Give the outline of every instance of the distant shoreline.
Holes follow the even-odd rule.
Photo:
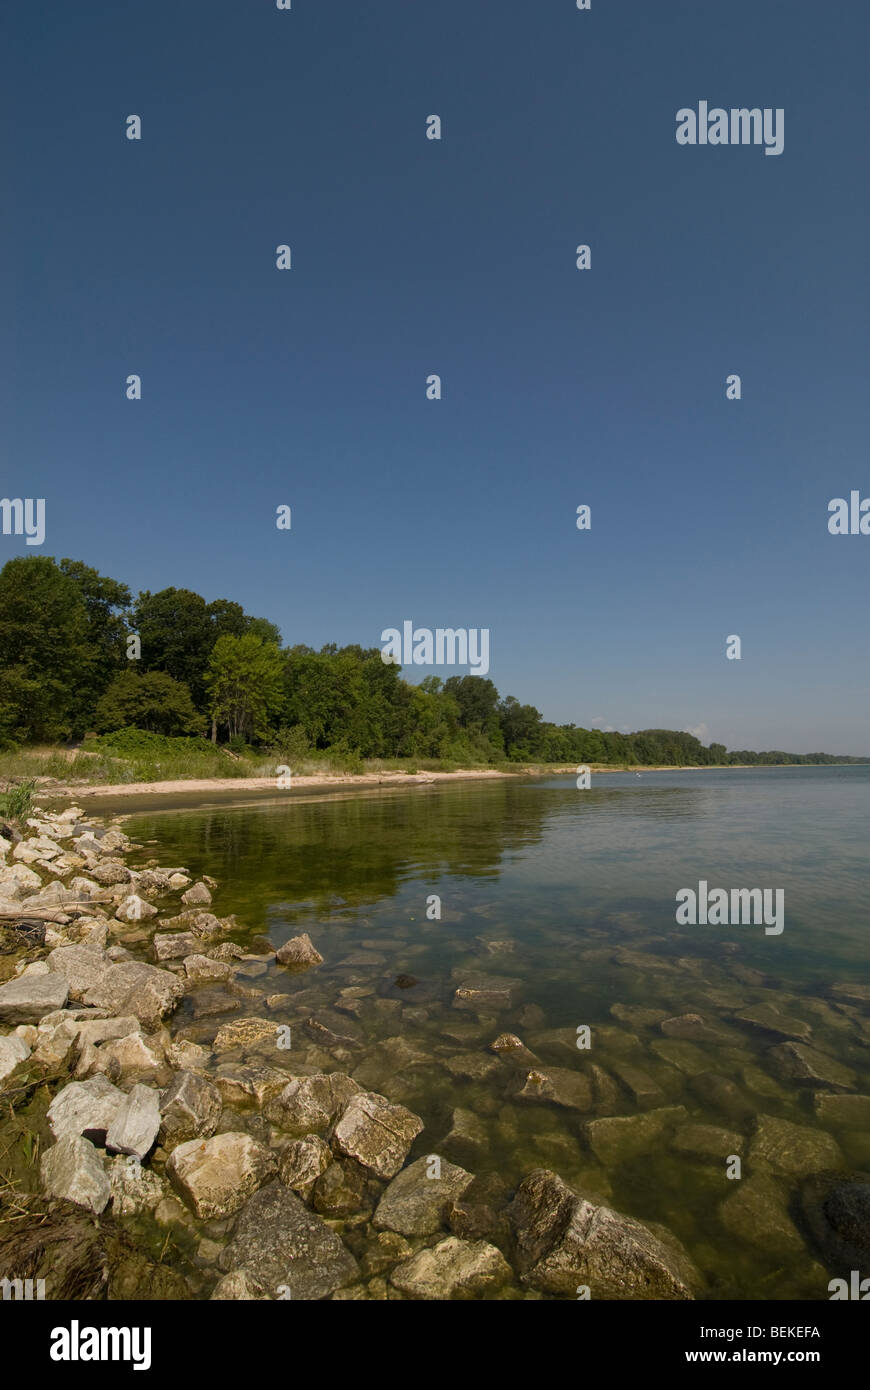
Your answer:
[[[423,785],[441,782],[540,778],[576,774],[576,765],[523,765],[514,770],[483,768],[442,771],[404,772],[388,770],[362,773],[328,773],[293,776],[287,791],[344,789]],[[217,794],[230,791],[245,792],[279,791],[276,777],[252,777],[196,778],[124,783],[101,783],[73,782],[39,786],[35,794],[38,801],[145,796],[167,796],[183,794]],[[641,774],[655,772],[724,771],[781,768],[795,769],[811,766],[865,766],[857,764],[628,765],[619,766],[587,764],[593,775]]]

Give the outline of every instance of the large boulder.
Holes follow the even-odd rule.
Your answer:
[[[53,972],[37,975],[24,975],[9,981],[0,987],[0,1023],[17,1024],[37,1023],[47,1014],[65,1006],[69,993],[69,984],[65,977]]]
[[[500,1251],[486,1241],[467,1241],[451,1235],[433,1247],[423,1249],[410,1259],[397,1265],[390,1274],[390,1282],[409,1298],[421,1300],[463,1300],[484,1298],[496,1291],[512,1278],[512,1271]]]
[[[327,1144],[316,1134],[308,1134],[285,1145],[279,1152],[279,1176],[286,1186],[297,1190],[307,1188],[323,1174],[332,1162],[332,1154]]]
[[[359,1280],[359,1271],[355,1260],[334,1231],[320,1218],[311,1212],[289,1188],[280,1182],[273,1182],[259,1190],[244,1206],[237,1219],[232,1238],[219,1257],[220,1268],[228,1272],[243,1270],[274,1298],[282,1297],[281,1288],[286,1289],[293,1301],[326,1299],[338,1289]]]
[[[237,1063],[222,1063],[216,1069],[214,1080],[224,1104],[244,1108],[253,1106],[259,1109],[281,1094],[287,1083],[287,1073],[269,1066]]]
[[[321,1133],[326,1130],[354,1096],[361,1093],[359,1085],[344,1073],[336,1072],[328,1074],[320,1073],[309,1076],[295,1078],[287,1083],[279,1095],[266,1104],[265,1113],[270,1120],[287,1133],[301,1137],[310,1133]]]
[[[40,1171],[43,1191],[48,1195],[83,1206],[97,1215],[103,1211],[111,1195],[110,1179],[106,1172],[104,1159],[89,1141],[79,1135],[68,1135],[43,1154]]]
[[[86,993],[84,1002],[89,1005],[104,1008],[116,1015],[128,1014],[137,1017],[148,1031],[156,1029],[162,1019],[176,1007],[184,992],[183,982],[170,972],[144,963],[133,961],[122,961],[109,967],[99,982]]]
[[[519,1188],[510,1211],[516,1237],[518,1269],[526,1286],[554,1296],[576,1297],[579,1286],[588,1286],[593,1299],[649,1299],[692,1300],[700,1280],[686,1252],[677,1241],[607,1207],[587,1201],[548,1169],[538,1169],[526,1176]]]
[[[47,1119],[52,1132],[57,1140],[70,1136],[83,1136],[99,1144],[104,1144],[107,1131],[127,1099],[125,1094],[103,1076],[96,1075],[83,1082],[72,1082],[61,1090],[54,1098],[48,1108]]]
[[[69,986],[69,997],[76,1001],[82,1001],[89,990],[99,984],[111,963],[102,949],[91,945],[72,945],[56,948],[48,954],[47,962],[50,970],[64,976]]]
[[[130,882],[132,877],[131,871],[122,862],[109,859],[105,859],[95,864],[89,871],[90,876],[102,886],[108,887]]]
[[[161,932],[155,934],[152,940],[152,947],[156,961],[173,960],[182,959],[196,952],[199,945],[199,939],[190,932]]]
[[[442,1159],[437,1168],[429,1157],[422,1157],[401,1171],[390,1183],[383,1195],[374,1214],[373,1223],[376,1228],[392,1230],[406,1236],[419,1236],[431,1234],[442,1228],[448,1203],[459,1200],[474,1180],[472,1174]],[[440,1170],[440,1177],[428,1176]]]
[[[194,1072],[184,1070],[176,1073],[170,1084],[163,1092],[160,1101],[160,1141],[165,1148],[199,1138],[213,1135],[217,1127],[223,1106],[220,1091],[211,1081]]]
[[[173,1150],[166,1166],[166,1174],[173,1186],[201,1219],[223,1218],[231,1215],[242,1207],[246,1198],[275,1174],[277,1165],[273,1153],[246,1133],[230,1131],[207,1139],[196,1139],[181,1144]]]
[[[155,1142],[160,1125],[159,1092],[142,1084],[135,1084],[115,1114],[106,1133],[106,1148],[112,1152],[144,1158]]]
[[[403,1106],[391,1104],[385,1097],[374,1092],[361,1092],[351,1098],[333,1128],[331,1141],[334,1149],[348,1157],[353,1158],[377,1177],[383,1179],[393,1178],[403,1165],[414,1139],[424,1128],[423,1121],[415,1114]]]
[[[15,1034],[0,1037],[0,1081],[10,1074],[21,1062],[29,1057],[31,1049],[25,1040]]]

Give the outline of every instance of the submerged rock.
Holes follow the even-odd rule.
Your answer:
[[[476,975],[468,978],[456,989],[453,1002],[456,1007],[485,1011],[489,1010],[500,1011],[512,1008],[516,1001],[516,997],[522,983],[519,979],[499,976]]]
[[[168,1190],[165,1183],[156,1173],[145,1167],[133,1156],[119,1154],[110,1162],[109,1171],[111,1190],[112,1210],[115,1215],[135,1215],[145,1212],[152,1212],[167,1196]]]
[[[219,1257],[220,1268],[232,1272],[244,1271],[274,1298],[282,1297],[285,1289],[293,1301],[323,1299],[360,1278],[357,1263],[335,1232],[319,1217],[312,1213],[292,1191],[280,1182],[272,1182],[249,1199],[238,1216],[232,1238]]]
[[[687,1254],[673,1236],[656,1233],[648,1227],[605,1206],[597,1206],[581,1197],[552,1172],[541,1168],[529,1174],[520,1185],[511,1208],[511,1219],[516,1233],[518,1264],[524,1284],[547,1294],[576,1298],[579,1285],[588,1285],[593,1299],[692,1299],[701,1280]]]
[[[460,1163],[475,1162],[490,1146],[489,1136],[486,1126],[474,1112],[461,1108],[455,1108],[452,1113],[450,1130],[440,1144],[440,1150]]]
[[[525,1074],[522,1085],[514,1096],[516,1100],[549,1102],[558,1106],[586,1113],[593,1109],[596,1103],[590,1079],[584,1073],[564,1068],[544,1066],[539,1066]]]
[[[851,1270],[857,1268],[866,1276],[870,1263],[870,1177],[865,1173],[845,1173],[827,1172],[814,1175],[802,1186],[800,1199],[802,1215],[811,1234],[833,1272],[848,1278]]]
[[[758,1031],[775,1035],[787,1040],[807,1041],[812,1035],[812,1027],[803,1021],[783,1014],[773,1004],[759,1004],[736,1014],[735,1019]]]
[[[276,1022],[253,1017],[232,1020],[220,1027],[214,1039],[213,1050],[218,1053],[236,1050],[248,1050],[266,1045],[277,1048],[279,1034],[279,1026]]]
[[[483,1298],[494,1293],[513,1278],[511,1269],[498,1249],[484,1241],[469,1242],[450,1235],[435,1246],[421,1250],[418,1254],[394,1267],[390,1275],[390,1282],[409,1298],[424,1300],[462,1300]]]
[[[820,1088],[825,1087],[833,1091],[849,1091],[854,1089],[856,1078],[854,1072],[827,1055],[805,1045],[793,1042],[786,1042],[769,1049],[768,1056],[772,1068],[780,1078]]]
[[[777,1257],[792,1257],[804,1252],[804,1245],[798,1232],[788,1213],[786,1197],[774,1178],[764,1173],[757,1173],[733,1182],[734,1192],[719,1206],[719,1217],[726,1230],[732,1235]]]
[[[739,1133],[712,1125],[692,1123],[680,1127],[671,1142],[671,1147],[674,1152],[699,1160],[720,1163],[724,1167],[727,1159],[733,1155],[742,1156],[747,1141]]]
[[[870,1095],[848,1095],[820,1092],[814,1096],[814,1106],[816,1115],[823,1125],[831,1125],[837,1128],[863,1130],[870,1134]]]
[[[744,1124],[754,1117],[756,1111],[755,1107],[733,1080],[715,1073],[707,1072],[693,1075],[689,1082],[690,1088],[705,1108],[709,1107],[717,1110],[727,1118],[740,1124]]]
[[[790,1177],[801,1176],[842,1165],[843,1159],[839,1148],[833,1137],[825,1131],[798,1125],[775,1116],[761,1115],[750,1148],[750,1159],[755,1163],[762,1160],[775,1173]]]
[[[631,1160],[657,1146],[668,1129],[688,1119],[688,1113],[684,1106],[671,1106],[645,1112],[637,1115],[605,1117],[588,1122],[585,1127],[586,1138],[595,1156],[606,1165],[614,1165]]]

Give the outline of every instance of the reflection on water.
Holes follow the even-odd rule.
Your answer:
[[[870,767],[598,776],[586,792],[567,780],[440,784],[339,797],[270,799],[254,805],[136,814],[126,827],[150,857],[219,879],[214,911],[235,914],[251,935],[266,933],[275,945],[303,930],[310,933],[326,964],[299,977],[275,967],[256,983],[247,1011],[262,1014],[266,996],[285,994],[282,1017],[293,1024],[312,1016],[347,1041],[330,1054],[367,1086],[411,1106],[427,1125],[411,1156],[433,1151],[452,1128],[457,1107],[480,1121],[466,1166],[513,1183],[532,1167],[545,1165],[632,1215],[664,1223],[681,1238],[708,1280],[711,1297],[827,1297],[826,1281],[788,1213],[806,1173],[829,1166],[868,1168],[870,1133],[813,1100],[818,1094],[870,1093],[870,1019],[859,989],[865,978],[869,893]],[[783,888],[786,931],[769,938],[760,926],[677,927],[674,894],[703,880],[713,887]],[[518,1034],[543,1066],[596,1073],[589,1107],[521,1096],[522,1076],[487,1049],[504,1030]],[[722,1208],[740,1185],[726,1180],[717,1142],[747,1156],[743,1179],[770,1174],[783,1202],[770,1219],[783,1229],[759,1243],[750,1203]],[[815,1081],[789,1075],[782,1048],[790,1029],[737,1016],[760,1008],[795,1022],[829,1074]],[[480,972],[512,980],[509,1004],[457,1009],[456,985]],[[756,1138],[760,1114],[800,1126],[793,1153],[764,1154]],[[630,1140],[614,1144],[588,1124],[611,1114],[635,1117]],[[221,1019],[187,1020],[189,1036],[209,1041]],[[574,1032],[580,1023],[592,1026],[592,1051],[578,1052]],[[663,1020],[696,1013],[704,1023],[661,1027]],[[427,919],[427,899],[441,897],[441,920]],[[397,989],[399,973],[418,983]]]

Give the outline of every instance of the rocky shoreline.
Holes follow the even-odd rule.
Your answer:
[[[371,992],[360,986],[344,989],[347,1024],[330,1012],[304,1017],[304,995],[265,991],[275,969],[299,975],[323,960],[304,932],[275,950],[264,937],[245,950],[240,923],[210,911],[219,884],[175,866],[127,867],[125,856],[142,850],[123,831],[73,808],[30,818],[23,838],[10,826],[0,836],[0,1099],[15,1117],[18,1150],[31,1157],[0,1189],[0,1278],[45,1278],[48,1297],[250,1299],[688,1299],[709,1296],[703,1277],[671,1231],[615,1211],[593,1188],[578,1191],[549,1168],[535,1168],[511,1189],[496,1175],[459,1166],[480,1156],[479,1120],[471,1111],[454,1108],[450,1132],[433,1146],[424,1116],[373,1088],[358,1057],[352,1006]],[[683,1105],[657,1105],[636,1116],[615,1115],[606,1072],[546,1065],[513,1033],[491,1039],[480,1063],[509,1075],[517,1097],[598,1115],[586,1124],[586,1141],[601,1164],[626,1143],[675,1132],[686,1153],[744,1151],[741,1134],[693,1123]],[[870,1177],[840,1174],[837,1143],[817,1130],[807,1220],[822,1248],[866,1254]],[[811,1056],[803,1038],[779,1042],[781,1071],[824,1070],[816,1079],[830,1106],[870,1107],[833,1060]],[[753,1208],[734,1220],[767,1220],[774,1241],[786,1230],[781,1192],[760,1162],[758,1175],[733,1196]],[[504,1008],[516,981],[480,974],[460,983],[454,1003],[486,1020]],[[810,1133],[770,1115],[752,1140],[759,1155],[767,1144],[772,1168]],[[663,1032],[683,1047],[709,1030],[703,1019],[687,1014]],[[389,999],[383,1012],[401,1052],[401,1004]],[[828,1277],[819,1265],[820,1298]],[[838,1201],[847,1215],[830,1216]]]

